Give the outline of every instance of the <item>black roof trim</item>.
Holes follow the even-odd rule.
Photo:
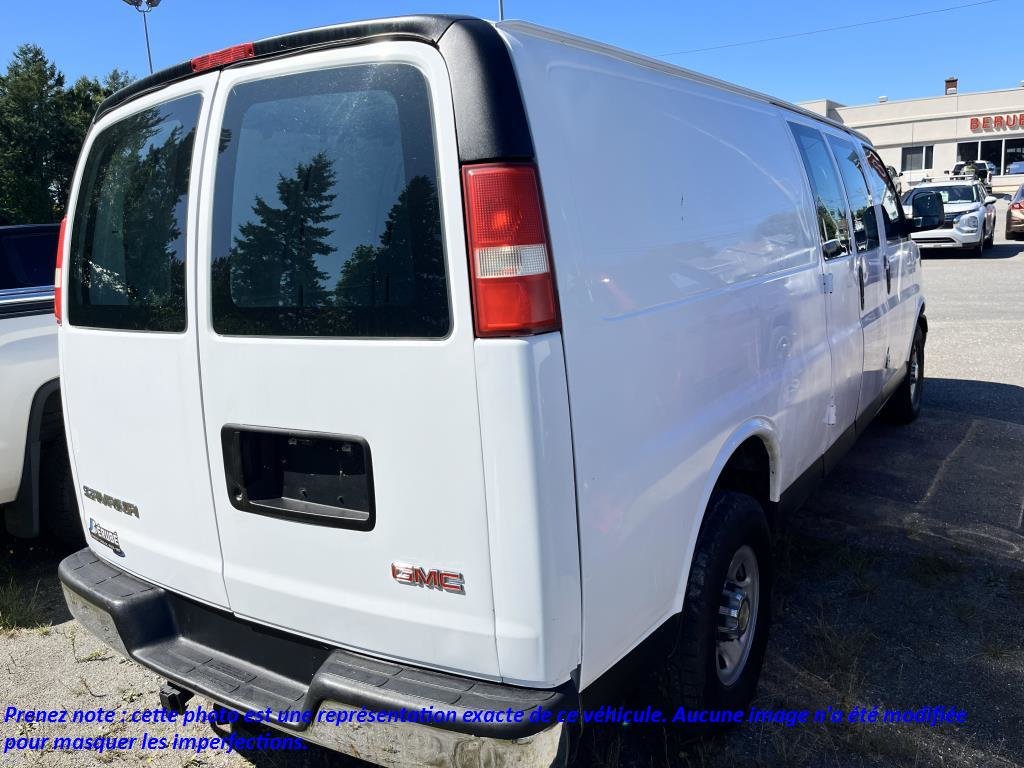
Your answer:
[[[409,16],[351,22],[285,34],[253,42],[256,59],[265,58],[315,47],[366,42],[369,38],[420,40],[435,45],[451,24],[464,17],[449,15],[416,15]],[[190,60],[162,70],[136,81],[113,94],[102,102],[97,111],[96,118],[131,99],[194,75]]]
[[[469,163],[493,160],[533,160],[534,150],[519,85],[507,47],[494,27],[482,19],[449,15],[418,15],[347,23],[280,35],[253,43],[255,57],[227,66],[244,66],[253,62],[325,47],[357,44],[380,40],[417,40],[437,47],[448,67],[452,88],[460,163]],[[107,98],[99,107],[96,118],[132,99],[193,75],[190,62],[184,62],[137,81]]]

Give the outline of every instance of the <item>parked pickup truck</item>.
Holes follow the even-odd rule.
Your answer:
[[[62,561],[60,575],[72,614],[107,643],[167,679],[163,704],[178,710],[196,692],[232,710],[269,711],[270,725],[389,766],[522,766],[560,763],[579,728],[578,708],[602,702],[637,660],[665,663],[666,693],[689,710],[743,710],[754,695],[768,636],[772,573],[771,528],[883,409],[905,423],[921,409],[926,328],[919,253],[909,234],[941,224],[944,204],[936,192],[917,195],[906,217],[885,166],[865,136],[792,105],[656,61],[527,24],[438,15],[338,25],[245,44],[161,71],[110,97],[98,110],[75,174],[61,254],[60,349],[65,414],[89,547]]]
[[[58,378],[57,327],[53,316],[54,303],[53,270],[58,238],[58,224],[0,227],[0,415],[0,501],[4,526],[11,535],[30,538],[45,532],[65,545],[81,543],[82,531],[72,486],[62,416]]]

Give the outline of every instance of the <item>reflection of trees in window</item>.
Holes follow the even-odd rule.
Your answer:
[[[360,333],[376,334],[379,321],[389,328],[396,326],[396,313],[404,314],[415,327],[435,328],[440,335],[447,329],[447,299],[439,206],[435,185],[427,176],[412,177],[391,208],[377,247],[361,243],[342,267],[335,293],[337,307],[347,311],[349,320],[354,321]],[[377,308],[386,311],[378,318]]]
[[[817,205],[817,212],[824,242],[838,239],[844,250],[848,250],[848,225],[845,211],[839,210],[832,211],[819,199]]]
[[[185,307],[183,222],[195,128],[186,132],[178,122],[160,142],[157,135],[174,119],[158,108],[132,116],[108,130],[106,151],[102,153],[87,200],[79,202],[88,213],[85,236],[86,253],[73,277],[79,282],[76,298],[81,305],[135,305],[151,318],[141,326],[154,330],[174,330],[183,328]]]
[[[293,177],[278,176],[277,193],[281,207],[275,209],[257,194],[252,209],[256,219],[241,225],[230,252],[230,291],[232,296],[245,298],[242,303],[256,306],[305,308],[322,306],[328,302],[328,292],[324,284],[329,276],[317,266],[316,257],[329,255],[336,250],[327,240],[333,230],[325,224],[339,217],[328,212],[336,196],[331,192],[335,183],[333,164],[321,151],[308,164],[297,164]],[[227,273],[215,269],[214,276],[223,279]]]

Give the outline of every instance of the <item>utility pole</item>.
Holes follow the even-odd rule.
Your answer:
[[[144,26],[144,30],[147,54],[150,74],[153,74],[153,66],[148,29],[147,15],[160,4],[161,0],[122,0],[132,7],[142,15]]]
[[[499,21],[505,20],[504,19],[503,0],[498,0],[499,17]]]

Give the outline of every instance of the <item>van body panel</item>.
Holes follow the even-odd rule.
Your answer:
[[[558,332],[520,339],[478,339],[476,343],[477,386],[480,409],[495,612],[495,634],[501,677],[505,682],[554,686],[568,679],[580,662],[581,623],[580,580],[571,433],[562,342]]]
[[[508,39],[531,125],[548,216],[562,315],[576,470],[584,612],[582,686],[594,680],[669,616],[680,610],[695,535],[704,509],[707,472],[738,425],[758,416],[772,425],[779,439],[775,472],[783,489],[824,452],[830,368],[818,244],[806,184],[780,109],[682,76],[634,65],[599,50],[559,42],[527,25],[499,24]]]
[[[197,327],[194,302],[189,296],[183,332],[141,332],[77,325],[74,314],[67,311],[76,284],[64,278],[65,319],[59,334],[62,399],[78,502],[87,534],[91,519],[119,536],[119,554],[87,535],[89,545],[98,556],[155,583],[219,607],[228,605],[221,569],[221,552],[206,455],[199,373],[196,359]],[[147,117],[167,103],[194,95],[200,99],[188,179],[186,226],[196,221],[203,154],[202,143],[218,74],[209,74],[171,85],[106,114],[92,129],[81,154],[67,214],[69,224],[79,220],[79,206],[89,204],[79,193],[94,144],[124,120]],[[184,253],[184,285],[194,286],[197,262],[194,237],[179,231]],[[95,260],[90,279],[96,284],[126,265],[108,252],[105,267]],[[72,252],[80,238],[90,238],[90,232],[76,231],[66,238],[64,260],[66,276],[76,265]],[[109,198],[98,199],[96,229],[102,229],[103,216],[116,216]],[[111,294],[108,310],[125,299]],[[99,493],[101,500],[83,494],[86,487]],[[135,506],[136,514],[125,512],[125,503]],[[97,234],[96,248],[103,248]]]
[[[255,129],[231,127],[250,159],[293,151],[322,152],[335,160],[336,198],[328,207],[329,216],[366,218],[366,201],[387,196],[382,190],[403,160],[373,135],[361,140],[358,158],[339,138],[296,120],[286,110],[304,74],[346,77],[350,68],[380,62],[411,67],[423,77],[429,90],[428,125],[432,125],[450,309],[450,331],[441,338],[285,338],[247,334],[246,330],[218,332],[210,308],[215,302],[209,264],[218,257],[213,217],[218,203],[235,218],[248,216],[239,202],[216,201],[218,176],[232,149],[208,144],[197,238],[204,270],[198,283],[197,304],[205,309],[198,325],[206,435],[224,558],[224,578],[232,610],[247,618],[388,658],[418,660],[440,667],[497,679],[491,572],[474,365],[474,347],[452,102],[445,64],[435,49],[420,43],[384,42],[310,53],[225,71],[221,76],[210,135],[222,135],[221,120],[233,97],[254,82],[281,92],[269,102],[254,101]],[[372,530],[355,530],[260,514],[236,508],[228,494],[221,429],[234,424],[265,430],[335,434],[362,438],[371,452],[375,517]],[[465,580],[464,595],[399,583],[391,572],[392,563],[460,572]],[[339,121],[357,100],[325,101],[335,86],[330,83],[300,105],[305,110],[335,110]],[[245,169],[238,159],[238,189],[268,184],[259,165]],[[358,248],[376,247],[376,233],[355,234]],[[349,176],[362,185],[355,198],[347,185]],[[322,260],[319,268],[333,277],[335,267]],[[232,250],[239,247],[240,229],[233,229]],[[259,195],[269,205],[282,205],[266,192]],[[393,96],[385,96],[381,109],[388,114]]]

